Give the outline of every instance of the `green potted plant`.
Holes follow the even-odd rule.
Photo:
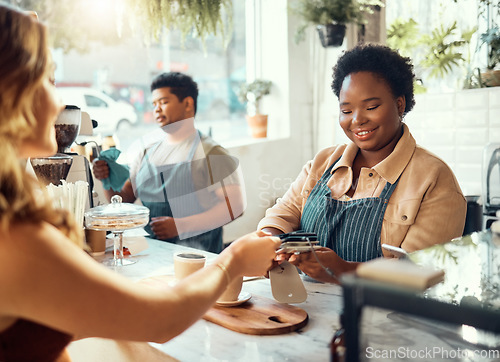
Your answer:
[[[415,71],[418,79],[423,84],[415,83],[415,91],[423,94],[426,90],[425,86],[427,78],[445,79],[448,74],[459,73],[462,69],[466,69],[468,73],[466,87],[471,88],[473,83],[472,74],[469,69],[470,68],[471,54],[470,45],[473,35],[477,32],[477,28],[458,30],[456,22],[448,26],[441,24],[432,30],[430,34],[421,34],[418,28],[418,24],[415,20],[411,18],[407,20],[397,19],[387,28],[387,43],[391,48],[396,49],[403,55],[412,58],[415,65]]]
[[[480,39],[482,43],[488,46],[487,66],[487,70],[481,73],[482,82],[486,86],[500,86],[500,70],[496,69],[500,63],[500,28],[497,26],[495,26],[480,35]]]
[[[240,101],[247,102],[247,117],[246,117],[250,127],[252,137],[259,138],[263,138],[267,136],[267,125],[268,115],[261,114],[260,109],[260,101],[265,95],[269,95],[272,85],[271,81],[260,79],[256,79],[249,83],[245,83],[240,86],[239,95]]]
[[[426,50],[423,50],[424,58],[420,63],[429,73],[429,78],[442,78],[449,73],[453,72],[456,67],[464,66],[466,62],[464,55],[468,45],[471,41],[472,35],[476,32],[476,28],[468,29],[459,33],[457,29],[457,23],[455,22],[450,26],[446,27],[442,25],[432,30],[431,34],[424,34],[421,39],[422,44],[426,45]]]
[[[302,18],[303,22],[298,28],[294,39],[298,42],[304,39],[305,35],[305,31],[310,25],[315,25],[317,30],[323,47],[342,45],[346,30],[346,24],[351,23],[360,25],[364,23],[364,13],[373,13],[373,8],[379,6],[383,6],[383,2],[376,0],[296,0],[290,7],[291,12],[296,14]]]
[[[481,47],[486,44],[487,48],[487,60],[486,69],[480,72],[480,81],[482,86],[490,87],[493,86],[500,86],[500,70],[498,66],[500,63],[500,27],[498,22],[500,19],[500,1],[484,0],[479,0],[479,15],[487,25],[486,29],[479,37]]]

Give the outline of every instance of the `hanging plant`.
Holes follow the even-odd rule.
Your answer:
[[[302,22],[295,34],[295,42],[298,43],[305,39],[305,33],[307,28],[312,25],[316,26],[323,46],[340,46],[344,37],[346,28],[346,24],[352,23],[360,25],[365,23],[365,15],[373,13],[375,8],[384,6],[383,2],[379,0],[294,0],[289,7],[290,11],[301,18]],[[338,41],[334,40],[336,36],[332,35],[332,24],[340,33]],[[333,43],[329,44],[327,39],[332,39]],[[331,27],[328,30],[324,27]]]
[[[146,40],[151,40],[158,41],[164,29],[171,30],[176,29],[180,30],[183,42],[190,33],[193,37],[201,39],[203,46],[208,35],[222,36],[225,47],[228,44],[232,33],[232,0],[126,0],[127,9],[122,13],[127,15],[131,14],[129,19],[132,27],[139,25],[143,29]]]

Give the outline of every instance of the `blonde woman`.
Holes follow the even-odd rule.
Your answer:
[[[2,158],[0,174],[0,361],[69,361],[65,348],[75,334],[80,337],[91,336],[125,340],[164,342],[181,333],[198,319],[210,308],[232,279],[242,275],[262,275],[267,271],[280,243],[278,238],[272,238],[261,232],[248,235],[234,242],[220,254],[212,265],[194,274],[170,289],[162,291],[131,283],[97,263],[81,249],[82,231],[66,214],[52,208],[50,202],[42,198],[39,185],[24,173],[23,163],[26,158],[49,156],[56,152],[54,122],[62,107],[55,95],[54,83],[51,77],[53,67],[47,44],[45,27],[32,16],[0,3],[0,151]],[[100,300],[100,309],[92,308],[96,299]]]

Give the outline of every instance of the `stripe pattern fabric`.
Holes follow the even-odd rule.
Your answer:
[[[314,187],[305,204],[301,219],[301,230],[308,232],[315,232],[321,245],[329,248],[336,252],[343,260],[355,262],[364,262],[382,256],[380,237],[383,219],[388,202],[399,180],[393,184],[387,183],[379,197],[375,197],[343,201],[337,200],[331,197],[331,191],[327,184],[332,175],[331,171],[336,162],[328,168]]]

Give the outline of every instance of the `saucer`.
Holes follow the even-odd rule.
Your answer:
[[[233,301],[218,301],[215,303],[219,306],[228,307],[236,306],[244,303],[250,299],[251,298],[251,294],[247,292],[241,292],[239,295],[237,300]]]

